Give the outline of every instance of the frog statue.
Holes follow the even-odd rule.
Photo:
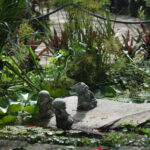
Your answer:
[[[76,84],[71,87],[72,90],[76,92],[77,92],[78,96],[78,100],[77,109],[79,111],[87,111],[96,107],[97,106],[97,102],[96,98],[95,98],[93,93],[89,90],[89,88],[85,83],[81,82],[80,82]]]

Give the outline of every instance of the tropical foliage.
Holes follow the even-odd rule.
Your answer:
[[[38,15],[42,15],[42,11],[32,7],[35,4],[42,8],[46,6],[34,1],[29,2],[20,0],[20,1],[6,0],[1,0],[0,5],[0,58],[0,94],[1,92],[0,102],[1,124],[10,123],[18,120],[18,116],[27,112],[30,117],[37,111],[35,109],[38,91],[44,89],[49,91],[52,97],[61,97],[70,95],[69,87],[75,83],[82,81],[89,85],[98,97],[106,96],[109,97],[114,97],[126,94],[131,101],[136,102],[143,102],[146,100],[141,98],[137,99],[139,91],[143,93],[148,91],[150,81],[149,60],[150,56],[149,43],[150,43],[149,32],[142,23],[141,26],[141,30],[137,30],[136,34],[132,35],[129,30],[121,37],[116,37],[114,25],[110,20],[111,16],[110,11],[99,11],[100,7],[107,7],[110,2],[106,0],[101,1],[99,6],[99,1],[94,1],[87,0],[91,5],[86,6],[85,1],[72,1],[80,7],[71,6],[70,9],[66,9],[67,13],[66,17],[68,21],[59,30],[54,27],[48,28],[49,20],[46,21],[33,19]],[[83,10],[87,9],[100,13],[106,17],[105,21],[95,19],[86,12],[81,10],[81,6]],[[44,57],[45,53],[50,54],[46,65],[42,66],[40,65],[41,61]],[[40,44],[44,44],[45,48],[38,54],[35,52]],[[55,5],[60,5],[62,1],[55,1]],[[53,4],[48,1],[44,1],[46,3]],[[23,95],[28,95],[26,99]]]
[[[102,145],[116,150],[122,146],[141,146],[148,147],[150,142],[150,136],[149,121],[139,127],[131,122],[125,122],[119,125],[116,130],[108,130],[108,128],[94,129],[88,133],[74,130],[69,132],[51,131],[51,128],[46,129],[41,127],[31,126],[27,127],[34,122],[35,117],[38,112],[37,102],[39,90],[47,90],[53,98],[64,97],[76,94],[69,90],[71,86],[78,82],[85,82],[94,93],[97,98],[107,99],[133,103],[149,103],[150,91],[150,32],[147,26],[141,23],[139,28],[134,31],[128,30],[124,34],[117,36],[115,28],[115,24],[110,21],[113,15],[112,13],[117,11],[120,1],[116,1],[114,6],[113,0],[0,0],[0,139],[19,140],[26,141],[30,143],[44,143],[71,146],[67,149],[74,149],[78,146],[98,147],[94,150],[103,150]],[[149,0],[131,0],[123,14],[127,14],[133,16],[138,16],[143,19],[148,18]],[[50,9],[54,10],[57,7],[59,7],[67,3],[75,3],[64,9],[65,13],[64,17],[66,22],[62,25],[51,21],[48,16],[44,17],[43,13],[48,13]],[[105,21],[91,16],[92,12],[101,15],[107,19]],[[21,147],[27,149],[26,143]],[[27,125],[27,126],[18,126],[15,125]],[[134,5],[135,9],[131,9]],[[119,6],[119,11],[122,9]],[[113,10],[112,6],[116,8]],[[5,126],[14,125],[16,126]]]

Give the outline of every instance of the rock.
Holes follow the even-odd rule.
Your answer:
[[[73,118],[74,119],[74,123],[72,127],[74,129],[82,130],[87,129],[92,130],[96,128],[100,128],[104,126],[107,127],[114,128],[121,124],[120,123],[132,121],[133,123],[138,125],[143,123],[150,119],[150,105],[149,103],[145,104],[146,103],[140,104],[133,104],[120,102],[116,101],[106,100],[102,100],[98,99],[97,102],[97,107],[94,108],[88,111],[77,111],[77,107],[78,99],[76,96],[71,96],[73,97],[67,97],[62,100],[65,101],[66,105],[67,111]],[[54,116],[48,124],[48,126],[52,126],[55,127],[56,125],[55,117]]]

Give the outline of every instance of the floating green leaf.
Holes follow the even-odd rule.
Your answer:
[[[35,112],[35,106],[27,106],[22,109],[22,110],[27,112],[31,114],[34,114]]]
[[[9,124],[15,122],[16,118],[16,116],[8,115],[4,117],[0,120],[0,125],[7,124]]]
[[[13,104],[9,105],[7,112],[9,114],[13,114],[18,112],[21,108],[21,104],[19,103],[15,104]]]

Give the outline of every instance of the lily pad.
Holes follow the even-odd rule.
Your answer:
[[[34,114],[35,112],[35,106],[27,106],[22,109],[22,110],[27,112],[31,114]]]
[[[16,118],[17,117],[12,115],[8,115],[4,117],[0,120],[0,125],[7,124],[9,124],[15,122]]]
[[[7,111],[8,114],[13,114],[18,112],[21,108],[21,104],[19,103],[15,104],[10,104]]]

